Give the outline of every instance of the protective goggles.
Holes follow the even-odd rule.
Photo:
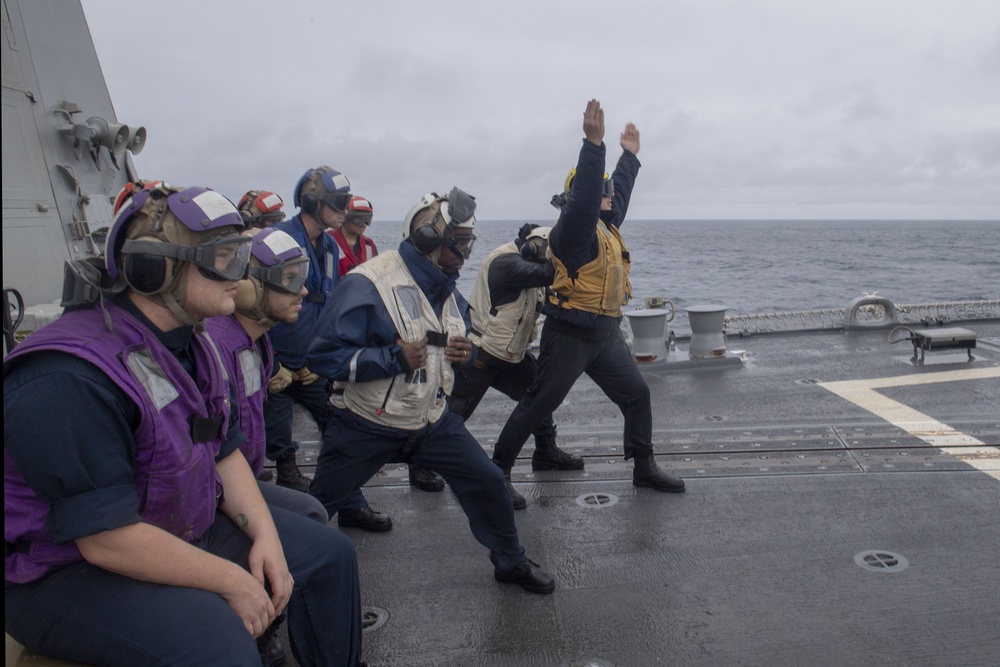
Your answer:
[[[473,247],[477,237],[473,234],[460,234],[462,235],[451,236],[447,238],[447,247],[454,253],[463,257],[463,259],[468,259],[471,255]]]
[[[253,219],[267,226],[280,222],[285,218],[284,212],[280,211],[265,213]]]
[[[602,197],[614,197],[614,184],[612,179],[608,178],[603,181],[602,188]]]
[[[322,200],[326,205],[336,212],[341,213],[346,213],[349,204],[352,198],[351,193],[331,193],[322,198]]]
[[[278,266],[268,267],[252,266],[249,270],[249,275],[260,280],[264,284],[273,289],[293,294],[299,294],[307,282],[309,266],[309,259],[304,257]]]
[[[475,199],[470,195],[457,187],[453,187],[448,198],[448,217],[451,219],[447,222],[451,226],[457,226],[462,224],[473,218],[476,207]]]
[[[207,278],[219,281],[234,282],[244,279],[248,274],[252,238],[235,234],[223,236],[194,246],[184,246],[153,240],[126,240],[121,251],[126,254],[143,254],[161,256],[189,262],[198,267],[200,273]]]
[[[373,213],[357,212],[348,213],[345,221],[360,226],[366,226],[370,225],[373,219]]]

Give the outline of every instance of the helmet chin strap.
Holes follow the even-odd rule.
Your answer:
[[[151,297],[155,301],[166,307],[176,318],[186,325],[200,327],[204,325],[204,319],[193,318],[184,308],[183,299],[186,288],[187,262],[184,262],[178,269],[170,286],[164,293]]]
[[[238,312],[251,319],[257,324],[269,330],[280,323],[271,317],[271,313],[267,312],[266,307],[266,296],[269,288],[260,280],[255,277],[251,276],[246,279],[252,281],[256,289],[257,297],[253,307],[248,310],[241,310]]]

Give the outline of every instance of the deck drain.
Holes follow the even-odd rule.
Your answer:
[[[373,631],[381,627],[388,619],[390,613],[386,610],[378,607],[370,606],[364,606],[362,609],[362,632],[368,632]]]
[[[898,572],[907,568],[908,564],[908,560],[901,555],[891,552],[879,550],[861,552],[854,557],[855,563],[867,570],[881,572]]]
[[[726,416],[716,415],[706,415],[701,418],[705,421],[714,422],[720,422],[726,420]]]
[[[607,493],[600,492],[594,493],[583,494],[576,499],[576,503],[581,506],[589,508],[598,507],[609,507],[615,505],[619,500],[617,496]]]

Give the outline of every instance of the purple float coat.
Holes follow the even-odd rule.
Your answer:
[[[268,336],[264,334],[259,340],[260,347],[253,342],[240,322],[233,316],[210,318],[206,320],[206,329],[218,346],[225,367],[233,387],[233,394],[238,404],[239,424],[247,439],[240,447],[256,477],[264,467],[266,437],[264,419],[264,402],[273,365],[273,350]],[[250,362],[255,358],[260,362],[255,364]]]
[[[4,359],[5,372],[35,351],[48,350],[67,352],[99,367],[138,407],[141,417],[135,435],[136,446],[134,480],[143,520],[189,542],[199,538],[212,523],[223,492],[214,461],[225,439],[230,410],[229,387],[213,342],[205,332],[193,336],[190,347],[197,371],[194,379],[150,330],[118,306],[104,302],[112,330],[105,324],[105,313],[99,308],[69,312],[36,332]],[[45,522],[50,506],[32,491],[5,450],[5,541],[22,546],[5,558],[5,577],[8,582],[21,583],[34,580],[56,567],[83,559],[74,543],[56,544],[49,537]],[[193,423],[202,425],[200,434],[196,443]]]

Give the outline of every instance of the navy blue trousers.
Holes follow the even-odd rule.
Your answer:
[[[467,517],[474,537],[489,550],[494,566],[502,570],[511,569],[525,560],[525,551],[519,542],[511,497],[506,489],[502,471],[494,465],[458,415],[446,410],[444,416],[425,433],[410,462],[432,470],[441,475],[456,495]],[[398,456],[407,444],[407,437],[402,431],[395,437],[386,434],[386,429],[376,433],[357,428],[363,421],[348,411],[331,406],[328,424],[315,476],[309,492],[320,500],[331,515],[343,506],[352,493],[374,476],[381,467]]]
[[[652,453],[652,414],[649,389],[617,326],[599,331],[584,331],[585,336],[570,335],[571,326],[547,317],[543,328],[537,374],[535,380],[506,422],[494,449],[493,460],[502,468],[511,468],[531,432],[559,407],[579,377],[585,372],[619,408],[624,416],[624,453],[626,460],[638,454]]]
[[[260,657],[255,640],[246,630],[240,618],[219,595],[202,590],[137,581],[82,562],[61,568],[33,583],[5,585],[5,630],[29,649],[51,656],[100,665],[193,666],[223,666],[260,667]],[[357,560],[352,542],[337,530],[279,508],[271,508],[295,585],[286,613],[292,653],[301,666],[356,666],[361,653],[361,615]],[[218,512],[214,523],[195,545],[246,567],[251,541],[225,516]]]
[[[269,459],[275,461],[295,452],[298,446],[293,440],[292,420],[294,404],[299,403],[307,409],[319,427],[321,434],[325,428],[327,395],[325,388],[326,380],[322,378],[308,385],[295,381],[281,392],[268,394],[265,404],[265,417],[266,439],[265,455]]]
[[[294,381],[283,392],[269,394],[265,403],[266,457],[275,461],[297,451],[298,445],[293,439],[293,430],[292,426],[294,403],[299,403],[305,407],[314,419],[321,434],[326,433],[328,396],[326,389],[326,380],[322,378],[308,385]],[[348,509],[361,509],[369,505],[362,492],[359,488],[341,508]]]
[[[521,362],[489,364],[481,368],[471,365],[457,367],[452,395],[448,399],[450,408],[466,421],[471,417],[489,388],[494,388],[515,401],[519,401],[533,384],[537,374],[537,360],[527,352]],[[554,446],[555,427],[551,413],[532,431],[537,447],[543,442],[550,441]]]

